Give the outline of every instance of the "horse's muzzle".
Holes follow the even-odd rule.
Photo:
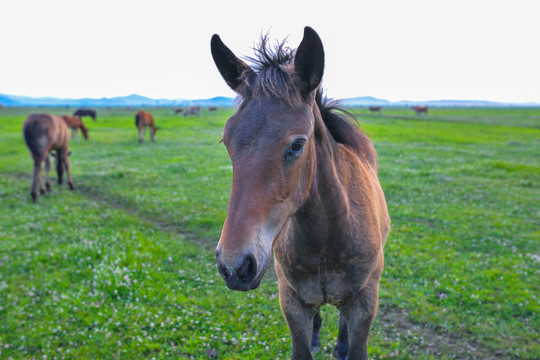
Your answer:
[[[257,260],[253,254],[247,254],[239,257],[232,266],[222,261],[221,254],[221,250],[219,247],[216,251],[216,257],[218,269],[228,288],[240,291],[247,291],[255,289],[259,286],[263,276],[257,276],[258,274]]]

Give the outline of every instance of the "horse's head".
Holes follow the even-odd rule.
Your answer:
[[[76,121],[76,122],[80,124],[80,128],[84,138],[86,139],[84,140],[88,140],[89,136],[88,133],[88,129],[84,124],[81,119],[80,116],[73,116],[73,117]]]
[[[86,139],[84,140],[88,140],[89,136],[88,134],[88,130],[84,125],[84,123],[80,128],[84,138]]]
[[[314,126],[315,118],[320,115],[314,105],[316,92],[322,79],[324,64],[324,52],[321,40],[313,29],[306,26],[303,39],[296,52],[287,50],[282,43],[274,50],[267,49],[267,38],[263,38],[253,69],[238,58],[224,44],[218,35],[212,36],[211,49],[216,66],[227,83],[241,98],[242,102],[236,112],[228,120],[223,131],[223,140],[233,164],[233,181],[227,216],[216,251],[218,268],[228,287],[232,289],[245,291],[258,288],[271,258],[272,246],[290,219],[300,208],[309,196],[315,162]]]

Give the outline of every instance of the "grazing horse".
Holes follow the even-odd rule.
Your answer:
[[[62,117],[70,129],[71,129],[74,136],[77,142],[79,141],[78,133],[78,129],[80,129],[85,139],[88,140],[88,130],[84,124],[79,116],[70,116],[64,115]]]
[[[184,113],[184,117],[191,116],[189,115],[194,115],[198,117],[200,116],[200,106],[189,106]]]
[[[135,116],[135,124],[138,130],[138,135],[139,143],[143,143],[145,132],[146,127],[150,127],[150,133],[151,141],[154,142],[154,136],[157,131],[157,129],[155,126],[153,117],[150,112],[138,111]]]
[[[216,106],[212,106],[208,108],[208,112],[217,112],[217,108]]]
[[[51,190],[50,181],[50,163],[49,154],[51,150],[56,150],[56,167],[58,178],[58,184],[62,184],[63,171],[66,170],[69,188],[73,191],[74,187],[70,172],[69,151],[69,142],[70,136],[68,126],[62,117],[46,114],[30,114],[23,125],[23,132],[25,141],[30,150],[34,162],[34,166],[31,190],[31,196],[34,202],[37,200],[37,189],[38,185],[42,195]],[[45,161],[46,188],[43,186],[41,176],[41,164]]]
[[[417,116],[423,113],[427,115],[428,113],[428,107],[426,106],[411,106],[412,110],[414,111]]]
[[[225,82],[241,97],[240,105],[225,125],[222,138],[233,164],[232,188],[226,218],[216,250],[217,267],[229,289],[244,291],[256,289],[262,280],[273,253],[278,282],[280,306],[288,324],[292,340],[292,359],[313,359],[311,352],[320,348],[319,330],[321,325],[320,308],[325,304],[332,304],[340,310],[339,336],[335,352],[338,359],[368,359],[367,348],[368,335],[377,310],[380,277],[383,269],[383,248],[391,226],[384,195],[378,179],[377,155],[371,142],[359,129],[355,118],[332,101],[323,98],[320,87],[324,66],[324,52],[321,40],[313,28],[305,27],[302,41],[296,51],[290,51],[284,42],[271,49],[267,37],[263,37],[250,66],[233,54],[216,33],[211,40],[211,50],[214,61]]]
[[[369,109],[370,112],[378,112],[380,116],[381,114],[381,107],[379,106],[370,106]]]
[[[93,120],[97,121],[97,116],[96,111],[89,109],[77,109],[79,110],[75,111],[73,115],[75,116],[79,116],[81,118],[84,116],[90,116]]]
[[[183,112],[184,110],[184,108],[180,107],[181,108],[176,108],[174,112],[175,115]]]

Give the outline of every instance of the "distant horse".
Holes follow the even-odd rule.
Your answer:
[[[381,114],[381,107],[379,106],[371,106],[370,108],[369,106],[369,111],[372,112],[378,112],[380,116]]]
[[[34,162],[34,166],[31,190],[31,196],[33,201],[37,201],[37,189],[38,185],[42,195],[51,190],[50,181],[50,163],[49,154],[51,150],[56,150],[56,167],[58,178],[58,184],[62,184],[63,180],[63,171],[65,170],[67,174],[68,184],[71,190],[75,189],[70,171],[69,152],[69,142],[70,136],[68,126],[62,117],[46,114],[30,114],[23,125],[23,132],[25,141],[30,150]],[[45,161],[46,190],[42,183],[41,172],[41,164]]]
[[[4,107],[3,104],[0,104],[0,109],[2,109]]]
[[[211,106],[208,108],[208,112],[217,112],[217,107],[215,106]]]
[[[198,117],[200,116],[200,106],[191,106],[187,108],[184,113],[184,117],[191,116],[189,115],[194,115]]]
[[[154,121],[153,117],[150,112],[138,111],[135,116],[135,124],[138,130],[138,135],[139,143],[142,143],[144,140],[144,138],[146,127],[150,127],[150,133],[151,141],[154,142],[154,136],[157,131]]]
[[[180,107],[181,108],[176,108],[174,112],[175,115],[183,112],[184,110],[184,108]]]
[[[78,133],[78,129],[80,129],[85,139],[88,140],[88,130],[84,124],[79,116],[70,116],[64,115],[62,117],[70,129],[71,129],[74,136],[77,142],[79,141]]]
[[[242,99],[240,106],[228,120],[223,130],[223,140],[233,163],[232,189],[226,218],[216,251],[217,266],[227,286],[234,290],[246,291],[258,288],[273,254],[278,281],[280,305],[288,324],[292,339],[292,359],[313,359],[310,350],[316,351],[320,346],[321,306],[330,303],[340,309],[340,324],[336,354],[339,359],[368,359],[367,348],[368,334],[377,310],[380,277],[383,269],[383,249],[390,227],[385,198],[377,176],[378,166],[377,155],[371,142],[358,128],[354,116],[323,97],[320,87],[324,66],[324,52],[321,40],[313,29],[306,27],[302,41],[296,51],[290,51],[284,42],[271,49],[267,37],[263,37],[252,67],[234,55],[217,34],[212,37],[211,50],[215,64],[226,82]]]
[[[428,107],[426,106],[411,106],[412,110],[414,111],[417,116],[421,114],[421,113],[428,114]]]
[[[81,118],[84,116],[90,116],[93,120],[97,121],[97,116],[96,111],[89,109],[77,109],[79,110],[75,111],[73,115],[75,116],[79,116]]]

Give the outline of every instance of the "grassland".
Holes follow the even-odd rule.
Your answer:
[[[138,144],[132,109],[98,109],[98,121],[84,120],[90,129],[90,141],[72,142],[72,168],[76,190],[72,193],[64,186],[53,185],[53,192],[32,205],[29,195],[31,160],[22,139],[21,125],[32,109],[0,109],[0,358],[5,359],[208,359],[284,359],[290,357],[290,338],[279,308],[275,276],[270,272],[259,289],[246,294],[227,290],[215,267],[214,249],[226,214],[232,171],[224,146],[218,144],[223,126],[232,109],[222,109],[215,113],[202,112],[201,118],[174,116],[170,109],[152,109],[158,128],[155,143]],[[386,264],[381,285],[380,309],[370,337],[370,354],[373,359],[539,359],[540,261],[540,109],[430,109],[429,116],[415,117],[409,109],[383,109],[382,117],[357,109],[363,130],[372,138],[379,154],[380,176],[394,225],[385,250]],[[337,334],[337,313],[332,307],[323,308],[322,348],[316,359],[330,359]],[[59,115],[72,110],[46,109]]]

